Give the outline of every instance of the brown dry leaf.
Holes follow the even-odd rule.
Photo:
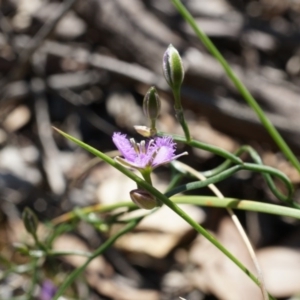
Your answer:
[[[60,236],[54,241],[53,246],[53,250],[58,251],[72,251],[72,250],[89,252],[90,250],[84,242],[80,239],[72,235],[68,234],[65,234]],[[113,272],[112,268],[106,263],[102,256],[99,256],[94,259],[91,262],[87,267],[86,270],[92,272],[96,272],[110,276]],[[67,262],[71,265],[76,268],[84,264],[87,259],[86,257],[77,255],[68,255],[60,257]]]
[[[6,172],[11,173],[19,178],[21,182],[28,182],[32,184],[32,185],[36,185],[41,183],[42,177],[37,167],[32,164],[35,160],[36,149],[33,147],[21,147],[7,146],[2,148],[0,154],[0,166],[1,170]],[[14,190],[18,193],[18,188]],[[21,186],[19,186],[19,187],[21,191]]]
[[[31,113],[27,106],[23,105],[19,105],[8,115],[3,123],[4,128],[9,132],[14,132],[21,128],[22,127],[27,124],[30,119],[31,115]]]
[[[200,235],[191,248],[190,257],[191,261],[199,266],[198,270],[193,272],[190,276],[195,285],[202,291],[211,293],[215,295],[220,299],[225,300],[245,300],[262,299],[261,293],[258,287],[232,262],[220,251],[207,240]],[[232,222],[230,218],[226,218],[220,222],[219,231],[216,238],[252,272],[254,272],[251,260],[241,238]]]
[[[21,219],[13,218],[15,219],[9,219],[8,224],[8,235],[11,244],[15,243],[34,244],[34,240],[31,235],[27,232]],[[42,236],[43,237],[47,236],[50,230],[41,223],[38,224],[37,235],[41,241],[43,240]]]
[[[148,216],[138,225],[137,229],[147,231],[136,234],[128,234],[120,238],[117,243],[118,247],[130,252],[146,254],[158,258],[163,258],[171,251],[186,234],[192,231],[191,227],[168,207],[164,206],[153,214]],[[129,200],[129,192],[136,188],[136,184],[117,170],[103,164],[99,170],[98,178],[101,183],[98,189],[97,194],[98,199],[103,203],[108,204],[115,203],[120,201]],[[200,223],[204,221],[204,215],[203,210],[191,205],[182,205],[181,208],[195,220]],[[156,188],[162,191],[166,189],[167,181],[160,178],[152,174],[153,183]]]
[[[74,12],[70,11],[60,20],[55,29],[55,33],[61,38],[69,40],[78,38],[80,36],[86,31],[86,25],[81,18],[78,18]]]
[[[154,230],[162,232],[169,233],[181,236],[184,236],[188,232],[192,230],[191,226],[168,207],[164,205],[163,207],[153,214],[150,215],[143,219],[137,228],[141,230]],[[205,215],[204,211],[200,208],[196,206],[192,205],[177,205],[194,220],[199,223],[203,223],[205,220]]]
[[[98,201],[104,204],[111,204],[122,201],[128,200],[130,199],[129,194],[130,190],[136,189],[136,183],[127,177],[119,171],[112,167],[107,165],[101,165],[97,170],[99,182],[101,182],[97,191],[96,194]]]
[[[137,188],[136,183],[132,180],[116,169],[108,165],[104,164],[93,171],[92,176],[96,179],[101,183],[98,188],[96,194],[98,201],[104,204],[111,204],[122,201],[129,201],[130,197],[129,195],[130,191]],[[152,180],[153,184],[158,190],[163,191],[167,188],[167,181],[157,177],[155,174],[152,174]],[[140,173],[135,173],[138,175]]]
[[[0,144],[1,146],[6,142],[8,137],[5,131],[1,129],[0,130]]]
[[[230,152],[234,152],[238,148],[238,144],[230,137],[212,128],[207,121],[203,120],[198,121],[190,122],[191,133],[194,138],[202,142],[210,144],[221,148]],[[212,156],[212,154],[206,151],[197,148],[193,148],[193,152],[201,157],[207,157],[207,158]]]
[[[179,236],[172,234],[161,233],[153,232],[140,232],[136,233],[130,233],[118,239],[116,243],[117,247],[130,252],[135,253],[141,253],[149,255],[156,258],[162,258],[166,256],[174,247],[178,242]]]
[[[300,293],[300,279],[300,248],[290,248],[282,246],[276,247],[270,247],[259,250],[257,254],[260,264],[262,268],[267,289],[274,297],[286,297]]]
[[[297,170],[283,157],[275,154],[276,153],[270,152],[265,152],[262,157],[263,162],[267,165],[277,169],[286,174],[294,184],[299,183],[300,183],[300,176]]]
[[[96,273],[88,273],[86,276],[89,285],[96,289],[99,293],[108,297],[112,299],[123,300],[156,300],[160,299],[159,294],[157,291],[145,289],[141,290],[126,286],[121,285],[111,280],[104,279],[99,277]]]
[[[75,250],[88,252],[90,250],[83,241],[76,237],[68,234],[65,234],[60,236],[54,241],[53,246],[53,251],[70,251]],[[23,224],[22,220],[15,219],[9,222],[8,231],[7,237],[8,236],[11,244],[16,243],[33,244],[34,240],[30,234],[28,234]],[[102,256],[96,258],[88,265],[87,270],[89,271],[98,272],[110,276],[113,272],[111,267],[104,260]],[[75,255],[68,255],[66,256],[61,256],[64,260],[74,267],[79,267],[85,262],[87,258],[83,256]],[[44,224],[39,223],[37,233],[38,237],[42,240],[42,238],[48,235],[47,231],[50,230],[43,225]]]
[[[198,15],[203,15],[211,17],[220,17],[233,11],[235,9],[230,5],[229,1],[221,0],[212,0],[208,1],[204,0],[194,0],[187,2],[187,8],[191,11]]]
[[[132,130],[133,126],[139,124],[143,124],[145,119],[141,108],[137,104],[134,98],[131,93],[125,92],[112,92],[106,100],[106,108],[109,115],[115,118],[116,122],[119,126],[127,129]]]
[[[162,258],[169,254],[182,239],[185,236],[193,230],[191,226],[169,208],[164,205],[161,209],[143,219],[137,227],[137,230],[142,230],[142,232],[128,234],[120,238],[117,242],[118,247],[130,252],[146,254],[158,258]],[[189,216],[197,222],[200,223],[204,222],[205,216],[203,210],[195,206],[189,205],[179,205]]]

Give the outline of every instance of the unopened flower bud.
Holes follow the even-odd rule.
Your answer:
[[[148,192],[144,190],[140,189],[135,189],[130,192],[130,196],[133,202],[139,207],[145,209],[150,210],[158,206],[158,204],[156,198]]]
[[[147,118],[151,120],[156,120],[160,112],[161,104],[158,94],[155,88],[156,87],[151,87],[147,92],[144,98],[143,103],[143,107],[144,113]]]
[[[182,61],[180,56],[177,50],[170,44],[163,57],[163,72],[166,80],[172,89],[179,89],[183,81],[184,77],[184,71]]]
[[[22,215],[23,222],[26,229],[28,233],[33,234],[31,235],[36,236],[36,233],[38,225],[38,220],[35,214],[30,208],[26,207],[23,212]]]

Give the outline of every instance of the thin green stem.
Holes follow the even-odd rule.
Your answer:
[[[259,165],[263,166],[263,163],[260,157],[256,151],[250,146],[242,146],[242,147],[238,149],[234,154],[238,156],[245,152],[249,153],[254,162]],[[267,173],[263,172],[262,174],[266,181],[270,189],[277,198],[282,200],[286,198],[277,188],[271,176]],[[212,177],[210,176],[216,175],[221,172],[228,168],[232,163],[230,160],[227,160],[219,166],[212,170],[202,172],[203,175],[207,177]],[[289,180],[288,190],[289,188],[291,194],[293,191],[292,183]]]
[[[177,175],[172,176],[171,180],[166,190],[166,192],[172,190],[175,186],[179,184],[179,183],[184,177],[184,175],[180,173],[175,174]]]
[[[49,250],[47,253],[48,256],[59,256],[74,255],[78,256],[91,257],[92,255],[92,253],[84,251],[76,250],[62,251],[64,250],[59,251]]]
[[[187,195],[181,196],[176,196],[169,198],[174,202],[178,204],[191,204],[208,207],[229,208],[241,210],[272,214],[280,216],[291,217],[298,219],[300,219],[300,210],[293,208],[287,207],[280,205],[271,204],[255,201],[238,199],[236,198],[225,198],[221,199],[217,197],[211,196]],[[85,208],[81,208],[81,214],[88,214],[92,212],[96,213],[106,213],[114,210],[115,208],[110,205],[93,205]],[[136,205],[131,202],[118,202],[118,208],[129,208],[132,210],[139,209]],[[70,222],[76,218],[76,214],[69,214],[64,216],[61,220],[61,222]]]
[[[260,287],[262,294],[264,300],[268,300],[268,294],[266,289],[262,272],[260,265],[255,254],[255,252],[247,235],[245,231],[238,218],[231,208],[226,208],[227,211],[231,219],[239,233],[243,241],[252,260],[256,270],[257,278],[260,283]],[[174,161],[173,166],[175,165],[185,172],[184,174],[188,173],[194,176],[201,181],[208,179],[200,173],[194,168],[179,161]],[[224,196],[220,191],[215,185],[212,184],[207,187],[219,198],[223,200]]]
[[[151,172],[152,171],[145,170],[147,171],[141,172],[141,173],[146,182],[150,184],[151,185],[152,185]]]
[[[264,113],[257,102],[245,86],[234,73],[230,66],[225,59],[205,33],[199,28],[196,22],[192,16],[189,12],[181,2],[180,0],[171,0],[173,4],[182,16],[186,21],[192,28],[198,37],[202,42],[211,54],[217,59],[224,69],[227,75],[231,80],[234,84],[237,89],[244,98],[250,107],[254,110],[261,122],[269,133],[278,146],[287,158],[300,173],[300,163],[294,154],[276,129],[271,122]]]
[[[291,200],[291,196],[293,192],[293,187],[286,175],[276,169],[267,166],[263,166],[255,164],[249,163],[245,163],[242,165],[237,165],[230,168],[214,176],[210,177],[204,181],[197,181],[188,183],[177,187],[165,194],[169,197],[182,192],[186,191],[205,187],[210,184],[214,184],[223,180],[231,176],[235,173],[241,170],[248,170],[257,172],[262,173],[267,173],[274,176],[278,177],[286,185],[288,192],[287,196],[278,193],[279,199],[287,204],[299,209],[299,205]]]
[[[125,208],[129,210],[138,207],[132,202],[128,202],[126,206],[124,206],[124,203],[119,202],[109,205],[98,204],[79,209],[84,214],[88,214],[97,211],[104,213],[113,211],[114,210],[121,208]],[[54,219],[53,219],[51,223],[55,226],[64,222],[79,218],[78,217],[78,212],[74,211],[70,211]]]
[[[53,298],[53,300],[57,300],[64,292],[74,281],[86,268],[93,259],[100,255],[106,250],[120,237],[133,229],[138,224],[141,219],[142,218],[136,218],[130,222],[122,229],[116,234],[111,237],[98,248],[86,261],[83,265],[73,271],[61,285]]]
[[[35,267],[32,262],[29,263],[21,265],[13,265],[8,269],[0,273],[0,280],[2,280],[8,276],[8,275],[12,273],[16,273],[20,274],[27,273],[35,268]]]
[[[29,288],[26,294],[26,300],[31,300],[32,298],[33,292],[35,288],[37,282],[38,276],[38,268],[37,270],[38,264],[38,260],[39,259],[35,258],[32,263],[33,264],[32,269],[33,273],[31,279],[31,283]]]
[[[240,158],[233,154],[229,152],[219,148],[215,146],[209,145],[205,143],[202,143],[196,140],[192,139],[189,141],[186,140],[185,137],[177,135],[164,133],[165,132],[158,132],[157,135],[160,136],[171,136],[175,142],[178,142],[183,143],[192,147],[198,148],[215,154],[225,158],[237,164],[243,164],[243,162]]]
[[[248,211],[253,211],[255,212],[271,214],[281,216],[290,217],[300,219],[300,210],[294,208],[286,207],[279,205],[264,203],[256,201],[247,200],[243,200],[235,198],[225,198],[221,199],[214,196],[207,196],[187,195],[182,196],[176,196],[171,198],[172,201],[179,204],[192,204],[201,206],[212,207],[229,208]]]
[[[253,282],[259,286],[259,281],[254,274],[253,274],[233,255],[217,240],[208,232],[200,225],[192,219],[180,208],[167,197],[161,193],[156,189],[145,181],[143,180],[132,172],[128,170],[114,160],[107,156],[103,153],[60,130],[56,129],[58,132],[68,139],[72,141],[84,149],[97,156],[101,158],[111,165],[136,182],[140,186],[146,190],[158,199],[159,199],[182,218],[189,224],[199,233],[201,234],[218,248],[222,252],[233,262],[247,275],[251,278]],[[275,299],[270,296],[269,295],[270,299]],[[54,300],[58,300],[55,297]]]
[[[177,89],[173,89],[173,93],[175,100],[175,106],[174,106],[176,117],[182,128],[184,132],[186,140],[190,142],[191,138],[188,126],[184,116],[184,111],[182,106],[181,103],[180,88]]]
[[[173,139],[177,142],[181,142],[194,147],[209,151],[218,155],[222,156],[227,159],[226,161],[216,168],[212,170],[201,173],[207,177],[212,177],[217,175],[221,173],[222,171],[225,172],[223,175],[227,174],[224,170],[234,163],[241,165],[245,164],[248,166],[240,168],[254,171],[262,173],[270,189],[279,200],[283,201],[288,201],[291,196],[293,189],[292,184],[285,174],[277,170],[272,168],[275,173],[274,175],[281,178],[286,185],[289,193],[287,197],[282,194],[277,188],[269,174],[270,172],[270,167],[264,166],[258,154],[252,147],[248,146],[243,146],[236,151],[234,155],[217,147],[205,144],[193,139],[188,141],[183,137],[175,135],[171,135]],[[264,168],[264,170],[254,165],[250,166],[245,163],[241,160],[238,156],[244,152],[248,152],[253,160],[259,165]],[[157,134],[161,136],[168,135],[162,132],[160,132]],[[293,207],[297,207],[296,203]],[[226,176],[230,176],[230,173]],[[225,177],[219,177],[225,179]],[[217,180],[219,181],[223,179]],[[257,170],[260,169],[260,171]]]
[[[173,202],[168,198],[163,195],[162,195],[161,199],[164,203],[166,205],[181,217],[194,228],[197,232],[201,234],[214,245],[222,252],[233,262],[247,275],[249,276],[256,285],[260,286],[260,283],[256,276],[250,272],[251,271],[247,268],[233,255],[212,235],[207,231],[199,224],[192,219],[180,208]],[[275,299],[270,295],[269,295],[269,299]]]
[[[233,161],[229,159],[225,159],[227,160],[215,168],[211,170],[200,172],[206,177],[210,177],[216,175],[221,172],[225,170],[232,165]],[[235,151],[234,155],[238,157],[245,152],[249,152],[250,156],[251,154],[248,148],[252,148],[252,147],[245,145],[247,146],[242,146]],[[258,162],[256,161],[255,161],[256,163]]]

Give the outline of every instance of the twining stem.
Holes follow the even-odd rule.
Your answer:
[[[259,165],[263,165],[263,163],[260,157],[256,151],[250,146],[245,145],[241,147],[235,152],[235,155],[239,156],[243,153],[245,152],[249,154],[255,163]],[[269,187],[275,196],[279,199],[283,201],[285,201],[286,196],[283,195],[277,188],[271,176],[267,173],[262,173],[262,174],[266,181]],[[217,167],[211,170],[201,172],[204,176],[209,177],[216,175],[229,168],[232,163],[231,161],[227,159],[227,160]],[[293,191],[292,185],[291,181],[289,185],[289,190]]]
[[[203,175],[210,178],[214,176],[220,176],[218,181],[222,180],[229,176],[233,174],[231,171],[236,172],[243,169],[256,172],[260,172],[265,179],[270,189],[278,199],[291,205],[295,207],[300,207],[297,203],[294,202],[290,199],[293,192],[293,186],[289,179],[285,174],[273,168],[263,165],[261,159],[257,153],[252,147],[248,146],[243,146],[237,150],[235,154],[231,154],[231,153],[214,146],[199,142],[199,141],[192,139],[188,142],[185,137],[171,134],[167,134],[163,132],[158,132],[158,136],[172,136],[173,140],[177,142],[181,142],[190,146],[194,147],[214,153],[223,157],[227,159],[223,164],[212,170],[204,172]],[[271,174],[279,178],[283,181],[287,188],[288,194],[287,196],[283,195],[277,188],[272,179]],[[255,162],[254,164],[245,163],[237,156],[246,151],[247,151]],[[230,169],[227,168],[233,163],[235,163],[239,166],[235,166]],[[222,176],[226,174],[226,177]]]
[[[275,195],[282,201],[291,206],[296,208],[300,208],[299,204],[291,199],[293,191],[293,187],[287,176],[283,173],[273,168],[267,166],[250,163],[245,163],[242,165],[236,165],[223,171],[218,174],[208,178],[204,181],[200,181],[190,182],[176,187],[170,191],[165,194],[170,197],[181,192],[205,187],[212,183],[216,183],[221,181],[229,177],[235,173],[241,170],[247,170],[261,173],[265,176],[266,174],[278,177],[286,186],[288,195],[286,196],[277,191]],[[273,192],[276,188],[272,180],[267,183],[274,186],[269,186]]]
[[[243,164],[243,162],[240,158],[233,154],[227,151],[215,146],[200,142],[191,138],[188,142],[185,137],[177,135],[164,133],[165,132],[158,132],[157,135],[160,136],[171,136],[174,141],[177,142],[183,143],[192,147],[195,147],[213,153],[231,161],[237,164]]]
[[[198,37],[202,42],[208,50],[219,62],[222,66],[228,76],[234,84],[237,89],[244,98],[248,104],[255,112],[262,123],[278,146],[288,159],[298,171],[300,174],[300,163],[299,161],[271,122],[267,117],[257,102],[245,86],[239,79],[233,71],[228,63],[209,38],[198,26],[196,22],[192,16],[189,12],[181,2],[180,0],[171,0],[173,4],[182,16],[186,21],[192,28]]]
[[[232,161],[228,159],[226,159],[223,163],[213,169],[206,171],[200,172],[206,177],[210,177],[216,175],[221,172],[225,170],[231,166],[232,165]],[[250,147],[252,150],[252,147],[245,145],[243,145],[234,152],[234,156],[235,155],[238,157],[242,155],[245,152],[249,153],[251,155],[252,159],[254,159],[252,156],[250,151],[249,150]],[[257,162],[255,159],[254,161],[257,163]]]

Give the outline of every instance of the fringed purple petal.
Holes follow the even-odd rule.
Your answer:
[[[171,161],[173,159],[174,155],[174,149],[166,146],[161,146],[157,151],[152,162],[152,166],[155,167],[160,166],[158,165],[164,164]]]
[[[157,137],[154,139],[147,142],[141,142],[141,144],[136,144],[134,147],[124,134],[118,133],[114,133],[113,137],[113,141],[120,152],[124,158],[117,157],[116,160],[125,166],[136,169],[155,168],[163,164],[168,163],[186,153],[175,155],[176,145],[171,137],[167,136],[163,137]],[[143,143],[145,145],[142,147]]]
[[[125,134],[118,133],[114,133],[112,139],[115,145],[120,152],[123,157],[127,160],[131,162],[133,162],[136,158],[137,155],[133,147],[130,142],[127,138]]]
[[[57,287],[49,280],[45,280],[42,284],[42,285],[39,297],[38,299],[41,300],[49,300],[53,299],[54,296],[57,290]]]
[[[150,166],[150,164],[152,157],[148,151],[147,150],[146,154],[140,153],[139,154],[136,158],[134,162],[135,164],[135,165],[139,166],[139,168],[143,169],[147,167],[149,164]]]
[[[155,140],[155,144],[157,148],[164,146],[168,147],[173,149],[175,153],[176,145],[176,143],[174,143],[172,137],[166,136],[164,137],[157,137]]]
[[[152,154],[153,158],[152,165],[154,167],[170,162],[173,158],[175,154],[175,151],[176,145],[171,137],[165,136],[167,137],[156,137],[154,145],[152,150]]]

